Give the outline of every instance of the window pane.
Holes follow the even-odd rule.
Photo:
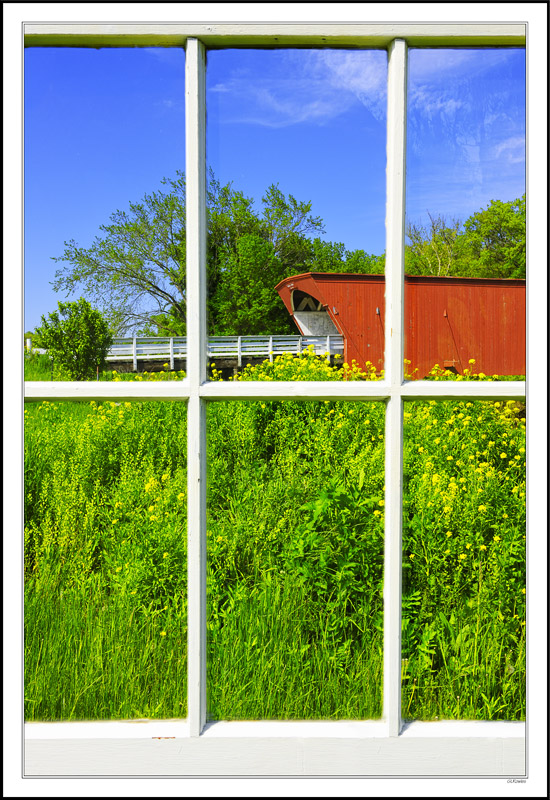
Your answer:
[[[408,122],[407,137],[407,229],[405,299],[405,356],[408,360],[407,370],[415,377],[425,377],[434,366],[469,377],[473,373],[525,376],[525,50],[503,48],[491,50],[447,49],[412,49],[409,54]]]
[[[512,401],[440,402],[405,404],[405,486],[403,562],[402,711],[404,719],[450,719],[525,720],[525,603],[526,581],[525,522],[525,405]]]
[[[183,403],[45,402],[25,405],[25,720],[119,719],[185,717],[187,708],[186,493],[186,408]]]
[[[58,302],[75,302],[83,297],[106,318],[114,337],[136,334],[185,336],[185,199],[184,50],[175,48],[85,49],[73,48],[31,48],[25,51],[25,340],[30,338],[34,349],[47,345],[35,331],[42,317],[58,310]],[[53,366],[48,358],[33,364],[34,373],[52,379],[96,379],[96,352],[88,370],[70,369],[71,363],[56,353]],[[162,369],[171,360],[169,343],[159,350],[154,341],[137,349],[138,370]],[[126,355],[108,364],[113,368],[134,370],[133,340],[112,349],[109,356]],[[82,343],[85,333],[78,326],[76,337]],[[97,342],[97,331],[90,338]]]
[[[246,367],[290,352],[295,359],[312,347],[310,360],[325,360],[327,352],[342,378],[342,363],[373,364],[378,372],[383,368],[384,345],[383,328],[384,295],[386,102],[387,52],[326,50],[224,50],[208,52],[207,85],[207,154],[209,173],[208,297],[210,350],[209,363],[227,379]],[[275,379],[287,380],[284,369]]]
[[[383,587],[383,524],[384,404],[367,403],[267,401],[248,403],[229,402],[209,404],[207,411],[209,441],[207,627],[207,706],[209,719],[379,719],[382,707]]]

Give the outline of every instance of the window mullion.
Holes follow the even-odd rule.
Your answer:
[[[384,715],[390,736],[398,736],[401,729],[401,585],[403,454],[403,399],[401,395],[403,381],[404,333],[404,258],[405,212],[406,118],[407,48],[404,40],[394,40],[388,51],[387,173],[386,220],[385,319],[385,377],[390,389],[390,396],[386,406],[385,447],[385,551],[384,584]]]
[[[189,395],[187,429],[188,455],[188,701],[189,732],[191,736],[199,736],[206,721],[206,424],[205,401],[200,396],[200,385],[206,381],[206,183],[205,47],[196,39],[188,39],[186,51],[186,207],[187,339],[188,343],[187,372],[189,383]]]

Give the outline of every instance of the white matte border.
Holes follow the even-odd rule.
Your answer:
[[[530,239],[536,283],[529,288],[529,337],[530,365],[546,365],[547,296],[546,253],[547,210],[546,195],[547,155],[547,6],[543,3],[423,3],[257,4],[208,4],[208,14],[210,19],[279,19],[354,20],[387,21],[412,20],[525,21],[529,24],[528,76],[536,75],[536,97],[529,103],[529,153]],[[509,786],[505,780],[469,780],[467,784],[444,779],[406,781],[384,779],[329,781],[323,778],[307,780],[307,788],[317,797],[378,795],[418,797],[463,796],[465,791],[474,796],[545,797],[547,753],[546,722],[547,695],[546,648],[547,580],[546,537],[535,542],[530,557],[530,602],[536,609],[537,636],[529,640],[531,687],[529,750],[531,765],[528,781]],[[189,19],[197,22],[206,18],[205,4],[38,4],[4,4],[5,124],[5,193],[4,214],[5,228],[14,233],[4,241],[4,261],[13,265],[21,264],[21,166],[20,25],[23,20],[120,21]],[[6,657],[4,688],[4,790],[12,796],[112,796],[121,793],[121,780],[105,780],[86,785],[86,781],[73,779],[24,781],[21,777],[22,738],[17,733],[21,719],[21,647],[21,616],[13,597],[20,597],[19,576],[12,566],[20,561],[20,547],[16,536],[4,538],[4,640]],[[531,515],[540,530],[546,530],[547,471],[546,466],[547,395],[545,370],[531,371],[529,399],[532,427],[528,426],[528,450],[531,462],[529,504]],[[5,445],[4,496],[14,498],[21,494],[21,433],[13,421],[21,418],[21,393],[4,390],[4,439]],[[16,268],[4,271],[4,377],[21,385],[21,361],[16,350],[8,348],[10,331],[22,328],[22,279]],[[219,780],[168,780],[153,782],[127,778],[122,785],[133,796],[217,796],[221,790]],[[224,796],[293,796],[304,791],[304,781],[269,782],[250,780],[224,782]],[[20,505],[12,502],[4,505],[4,528],[21,529]]]

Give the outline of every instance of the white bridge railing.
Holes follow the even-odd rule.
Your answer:
[[[238,367],[242,366],[243,359],[263,357],[273,361],[274,357],[287,353],[297,355],[311,347],[314,353],[328,357],[344,354],[344,341],[343,336],[334,334],[325,336],[299,336],[293,335],[208,337],[208,359],[236,359]],[[133,369],[137,370],[138,360],[165,360],[173,370],[175,359],[187,359],[187,337],[128,337],[114,339],[107,358],[108,362],[133,360]]]

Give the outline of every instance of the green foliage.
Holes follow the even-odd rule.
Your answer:
[[[38,353],[32,350],[30,354],[25,354],[24,367],[24,377],[25,381],[49,381],[53,380],[53,361],[48,355]]]
[[[457,252],[459,237],[460,221],[452,220],[449,224],[442,215],[435,217],[428,213],[430,223],[428,228],[410,222],[407,227],[407,236],[409,240],[406,257],[406,270],[409,275],[432,275],[440,277],[456,274]]]
[[[464,224],[465,245],[464,250],[466,257],[472,263],[471,274],[481,277],[494,278],[525,278],[526,272],[526,197],[524,196],[511,202],[505,202],[494,200],[484,209],[471,216]]]
[[[274,286],[284,277],[284,269],[274,250],[272,243],[267,241],[257,234],[245,234],[236,241],[234,249],[228,251],[225,257],[224,273],[211,304],[216,321],[215,326],[218,335],[263,335],[293,333],[291,318],[282,303],[274,304]]]
[[[382,526],[373,512],[381,501],[379,496],[366,496],[363,490],[365,474],[362,469],[357,485],[346,486],[341,477],[330,482],[314,500],[300,507],[304,519],[297,526],[285,556],[285,568],[296,584],[306,586],[309,592],[309,603],[324,609],[329,619],[329,631],[345,640],[353,636],[357,627],[364,634],[373,633],[372,620],[376,621],[374,629],[381,630],[383,613],[381,592],[383,563]],[[360,610],[368,610],[368,617],[361,618]]]
[[[69,294],[79,289],[106,315],[114,331],[121,332],[130,327],[146,327],[152,316],[158,315],[168,323],[173,319],[185,323],[185,177],[178,172],[175,179],[164,179],[161,183],[169,189],[146,194],[141,202],[129,204],[129,211],[115,211],[110,218],[110,224],[100,226],[101,236],[97,236],[89,248],[80,247],[74,240],[66,241],[63,255],[52,260],[66,264],[55,273],[54,290]],[[179,336],[186,331],[180,328],[166,332]]]
[[[376,274],[383,274],[385,260],[383,256],[368,255],[364,250],[347,251],[343,243],[327,242],[315,237],[310,243],[309,252],[305,266],[307,271],[345,273]]]
[[[38,330],[40,341],[56,365],[62,368],[71,380],[83,380],[93,378],[97,369],[104,367],[106,357],[113,340],[108,325],[99,312],[91,307],[87,301],[81,298],[75,302],[58,302],[58,310],[49,314],[47,318],[42,315],[42,324]]]
[[[41,342],[39,332],[38,328],[34,331],[28,331],[24,332],[23,345],[26,350],[28,338],[31,340],[31,347],[34,349],[43,347]]]
[[[141,202],[129,204],[129,211],[116,210],[111,216],[109,225],[100,226],[101,233],[88,248],[81,247],[73,240],[66,242],[63,255],[52,260],[65,263],[56,273],[54,289],[71,293],[79,288],[105,313],[113,329],[121,332],[133,328],[151,334],[186,335],[185,303],[186,289],[186,187],[184,174],[177,171],[175,179],[162,179],[164,189],[145,195]],[[231,326],[231,306],[236,305],[238,312],[234,325],[242,325],[254,320],[265,329],[261,316],[267,308],[268,321],[272,320],[284,331],[290,330],[290,322],[274,289],[275,284],[291,273],[302,269],[310,251],[309,235],[323,231],[322,221],[310,213],[311,203],[298,201],[291,195],[285,196],[276,185],[271,185],[262,199],[261,210],[254,209],[254,202],[229,184],[222,186],[211,173],[207,189],[207,270],[210,331],[213,335],[223,332],[238,333]],[[261,270],[255,274],[250,267],[256,254],[260,258]],[[244,297],[242,282],[247,278]],[[271,292],[267,307],[265,294]]]
[[[428,227],[412,223],[407,226],[408,241],[405,254],[406,274],[417,275],[456,276],[505,279],[509,278],[524,279],[526,274],[526,218],[525,195],[511,202],[492,201],[487,207],[469,217],[462,226],[458,220],[446,221],[444,217],[428,214],[430,222]]]
[[[209,329],[213,335],[257,335],[295,332],[290,318],[274,289],[275,285],[290,274],[302,271],[310,248],[309,235],[323,230],[322,219],[310,215],[311,203],[298,201],[291,195],[285,196],[276,185],[271,185],[261,199],[261,211],[255,211],[252,199],[233,189],[231,184],[223,187],[210,175],[208,202],[209,231],[207,268]]]
[[[384,403],[301,401],[214,402],[208,405],[207,557],[208,701],[212,719],[362,719],[382,714],[384,497]],[[184,403],[43,403],[26,405],[25,468],[26,717],[30,719],[165,717],[185,715],[186,569],[186,409]],[[403,714],[406,718],[521,719],[525,718],[525,423],[519,403],[496,401],[406,402],[405,406],[402,675]],[[342,378],[324,359],[308,354],[299,359],[277,359],[243,371],[240,380]],[[350,366],[349,379],[374,379],[371,370]],[[148,380],[154,376],[110,374],[112,379]]]

